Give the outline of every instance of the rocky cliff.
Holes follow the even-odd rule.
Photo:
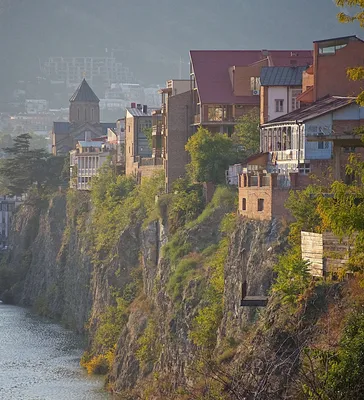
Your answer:
[[[76,200],[65,194],[57,194],[48,202],[23,205],[14,219],[11,253],[1,267],[17,272],[1,297],[20,304],[34,306],[43,314],[56,318],[81,333],[87,326],[90,339],[89,351],[94,355],[111,348],[105,338],[113,331],[116,345],[110,364],[111,368],[107,379],[109,389],[123,398],[178,398],[177,393],[183,396],[203,378],[212,356],[226,362],[239,359],[239,345],[243,340],[244,334],[259,316],[259,309],[240,307],[242,281],[247,281],[249,295],[267,295],[273,276],[272,267],[284,243],[284,236],[278,223],[256,222],[236,218],[231,213],[235,207],[231,202],[216,202],[196,220],[171,234],[167,219],[161,216],[145,221],[135,219],[120,232],[113,248],[96,262],[90,248],[93,244],[89,234],[92,229],[92,212],[88,195],[78,194]],[[221,228],[228,218],[229,229]],[[199,371],[202,364],[205,372]]]

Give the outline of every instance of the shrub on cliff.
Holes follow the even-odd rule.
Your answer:
[[[116,175],[111,167],[105,167],[97,178],[93,182],[91,192],[91,196],[93,208],[91,219],[91,240],[93,241],[92,252],[92,257],[94,262],[98,262],[104,259],[109,259],[113,257],[112,250],[118,242],[121,232],[129,225],[137,223],[142,223],[155,208],[156,196],[164,192],[164,174],[158,173],[148,179],[144,179],[141,185],[137,185],[133,177],[122,176]]]

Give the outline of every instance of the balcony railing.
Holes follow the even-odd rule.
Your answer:
[[[163,159],[159,157],[150,157],[146,158],[140,158],[139,165],[142,166],[162,166],[163,164]]]
[[[156,136],[157,135],[161,135],[162,131],[162,124],[160,123],[156,124],[158,125],[153,125],[152,130],[152,135]]]
[[[277,161],[283,161],[298,160],[298,159],[302,160],[304,156],[304,151],[302,150],[293,149],[291,150],[274,151],[273,150],[271,159],[273,164]]]

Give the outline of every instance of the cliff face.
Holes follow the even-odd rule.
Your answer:
[[[125,288],[133,282],[135,270],[142,269],[141,287],[137,295],[132,297],[124,321],[120,327],[114,360],[108,378],[109,386],[114,392],[130,398],[147,393],[152,398],[177,398],[174,393],[177,388],[190,386],[196,380],[196,361],[207,354],[218,354],[224,351],[228,340],[240,340],[245,328],[253,322],[257,315],[257,309],[244,309],[240,306],[242,281],[248,281],[248,295],[262,295],[267,293],[272,280],[272,267],[284,241],[278,224],[243,220],[235,221],[235,228],[226,236],[219,228],[221,221],[232,208],[222,205],[214,208],[209,214],[172,235],[168,233],[168,228],[162,219],[155,220],[144,226],[138,222],[131,224],[121,232],[116,245],[103,263],[91,262],[89,249],[92,244],[87,235],[90,225],[89,199],[85,198],[80,202],[83,208],[83,228],[76,227],[77,215],[71,210],[65,195],[59,193],[44,207],[27,205],[22,207],[16,215],[12,240],[12,250],[7,264],[19,273],[17,281],[7,292],[7,297],[20,304],[34,306],[42,313],[59,319],[81,333],[88,322],[91,348],[100,323],[100,317],[108,307],[115,305],[115,292],[125,295]],[[209,291],[209,283],[213,277],[214,252],[221,246],[223,237],[229,237],[224,272],[223,293],[212,307]],[[203,351],[198,344],[200,332],[194,327],[201,310],[215,310],[219,316],[212,315],[213,324],[208,321],[209,341]],[[192,332],[197,332],[197,339],[193,339]]]
[[[181,298],[177,301],[173,299],[167,289],[172,270],[170,261],[157,251],[163,238],[160,221],[149,225],[142,235],[145,303],[139,305],[133,310],[118,342],[114,366],[108,379],[116,393],[124,393],[125,399],[148,392],[151,398],[176,398],[169,393],[175,393],[176,388],[187,387],[199,376],[196,372],[196,361],[205,354],[191,340],[190,332],[198,312],[205,304],[201,293],[203,284],[198,277],[189,280],[183,290]],[[217,338],[216,347],[208,349],[212,353],[223,352],[226,341],[231,339],[239,341],[247,327],[251,325],[257,314],[257,308],[244,308],[240,306],[242,281],[248,281],[248,295],[266,295],[273,279],[272,268],[284,242],[284,237],[278,223],[265,223],[240,220],[231,236],[225,268],[223,306],[222,317],[216,332]],[[209,245],[219,242],[218,224],[226,210],[220,209],[203,222],[192,229],[184,232],[186,238],[191,244],[191,251],[201,252]],[[147,365],[141,365],[136,356],[141,336],[145,331],[149,319],[155,320],[155,332],[149,343],[150,347],[158,347],[158,351]]]
[[[10,289],[11,296],[16,303],[27,306],[33,306],[42,314],[59,319],[68,326],[82,332],[92,305],[92,298],[90,290],[92,267],[88,256],[85,251],[85,245],[74,230],[70,229],[66,232],[67,222],[66,195],[60,194],[53,197],[48,205],[41,203],[24,205],[17,211],[13,225],[13,230],[10,241],[12,249],[7,262],[13,270],[18,271],[19,277],[17,284]]]

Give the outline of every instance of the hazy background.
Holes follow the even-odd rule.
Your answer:
[[[105,55],[105,49],[122,49],[114,54],[132,70],[137,80],[145,84],[162,83],[168,78],[178,77],[180,56],[183,61],[183,75],[188,76],[188,50],[193,49],[304,49],[311,49],[313,40],[353,34],[364,35],[358,25],[342,25],[335,19],[338,9],[331,0],[113,0],[0,0],[0,91],[3,96],[19,79],[32,79],[39,74],[39,59],[50,56]]]

